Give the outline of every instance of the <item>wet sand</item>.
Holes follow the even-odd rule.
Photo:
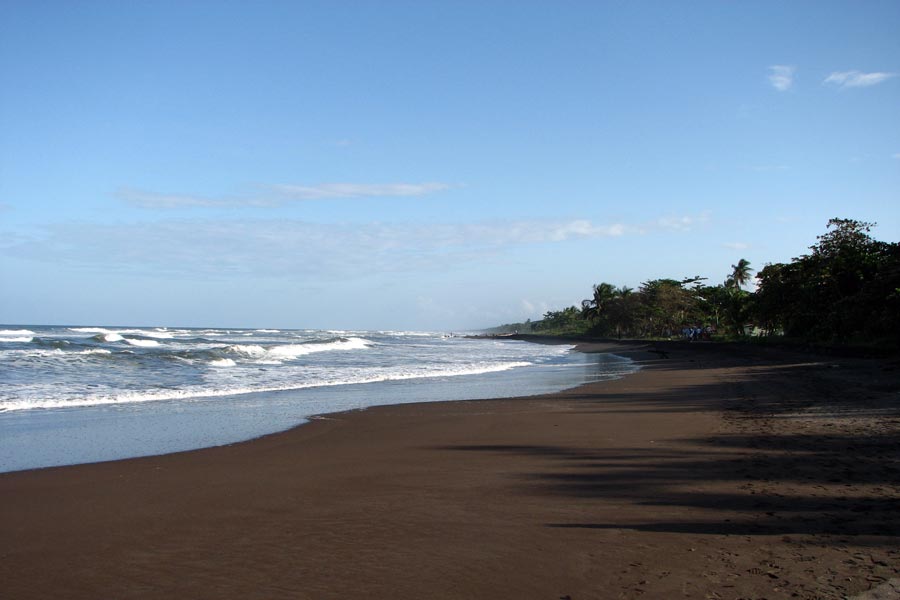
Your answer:
[[[107,463],[0,474],[0,598],[439,598],[579,600],[593,598],[891,598],[900,587],[900,372],[897,360],[840,359],[699,343],[650,347],[638,344],[585,345],[584,350],[628,353],[646,368],[623,379],[532,398],[389,406],[323,417],[291,431],[225,447]]]

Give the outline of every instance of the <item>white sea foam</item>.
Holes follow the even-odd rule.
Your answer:
[[[427,378],[449,377],[497,372],[530,365],[530,362],[507,362],[505,363],[489,363],[441,368],[436,367],[415,369],[406,369],[358,373],[354,376],[337,378],[326,380],[276,385],[226,387],[218,389],[201,389],[183,388],[179,390],[163,390],[102,394],[92,396],[75,398],[56,398],[45,394],[41,398],[0,400],[0,412],[20,410],[69,408],[173,400],[186,400],[269,392],[296,390],[318,387],[326,387]]]
[[[8,336],[14,336],[18,337],[27,336],[32,336],[36,334],[33,331],[25,329],[19,329],[17,330],[0,330],[0,338]]]
[[[323,351],[348,350],[358,350],[370,347],[373,343],[368,340],[361,338],[354,337],[331,342],[323,343],[292,344],[275,346],[267,350],[272,356],[281,357],[295,357]]]
[[[144,327],[57,327],[5,325],[0,340],[26,339],[33,329],[34,342],[0,344],[0,406],[4,425],[21,422],[20,439],[37,440],[32,458],[5,430],[0,436],[0,469],[49,466],[42,458],[46,448],[62,458],[62,464],[167,452],[245,439],[292,426],[309,415],[360,408],[376,404],[491,397],[544,391],[538,380],[546,382],[549,389],[627,371],[627,367],[585,368],[584,354],[561,358],[570,348],[505,341],[474,340],[413,331],[367,331],[341,330],[338,334],[317,330],[245,330]],[[88,445],[80,449],[70,445],[54,425],[84,422],[77,435]],[[552,367],[574,364],[563,373]],[[479,375],[511,370],[507,375]]]
[[[134,334],[159,339],[171,339],[175,337],[173,333],[156,329],[154,330],[130,330],[118,331],[122,334]]]
[[[258,345],[254,345],[234,344],[236,345],[227,346],[223,348],[226,352],[238,355],[242,357],[254,359],[260,359],[266,356],[267,352],[265,347]]]
[[[237,364],[234,360],[226,358],[214,360],[210,362],[210,366],[217,367],[233,367]]]
[[[280,333],[280,330],[276,329],[256,329],[255,332],[264,333]]]
[[[432,332],[404,331],[379,331],[380,334],[402,337],[433,337],[439,334]]]
[[[28,349],[17,348],[2,351],[3,362],[13,370],[18,383],[0,392],[0,410],[65,407],[198,398],[348,384],[478,374],[545,362],[554,355],[566,352],[568,347],[541,347],[521,342],[488,342],[462,339],[443,340],[436,334],[409,331],[373,332],[323,340],[323,331],[269,331],[246,335],[247,331],[132,328],[75,327],[69,335],[61,328],[41,328],[40,339],[53,340],[53,346],[31,344]],[[216,334],[226,336],[224,340],[178,340],[151,354],[142,350],[164,345],[155,339],[173,337],[183,334],[193,338]],[[88,333],[92,340],[119,346],[96,347],[83,344]],[[71,348],[58,345],[70,343],[59,335],[73,339]],[[111,355],[116,359],[99,361],[100,355]],[[31,331],[10,327],[7,332]],[[6,335],[7,340],[24,336]]]
[[[195,331],[180,329],[165,329],[157,328],[156,331],[162,334],[169,334],[172,338],[185,337],[194,337],[199,334]]]
[[[169,331],[158,328],[152,329],[137,329],[133,328],[125,329],[111,329],[100,327],[79,327],[77,328],[69,328],[69,331],[81,333],[91,333],[98,334],[105,337],[110,336],[135,335],[140,335],[146,337],[161,339],[170,339],[175,337],[174,333]],[[106,341],[121,341],[118,339],[109,339]]]
[[[141,347],[154,347],[161,346],[159,342],[155,340],[134,339],[130,338],[121,338],[127,343],[134,346]]]
[[[34,339],[31,337],[8,337],[2,336],[4,337],[0,337],[0,343],[6,342],[9,343],[14,343],[16,342],[21,343],[30,342]]]
[[[224,347],[224,351],[246,358],[259,361],[273,361],[272,365],[277,364],[284,359],[289,359],[320,352],[333,351],[344,351],[365,349],[371,346],[372,342],[362,338],[348,338],[330,342],[316,343],[288,344],[266,347],[259,345],[236,344]]]
[[[36,358],[51,358],[55,361],[59,361],[60,359],[75,358],[86,355],[100,355],[113,354],[110,350],[99,348],[93,348],[75,351],[58,348],[46,349],[36,349],[3,350],[2,354],[4,357],[29,359]]]
[[[50,356],[56,357],[62,355],[69,354],[61,349],[57,348],[51,349],[20,349],[4,350],[2,355],[9,357],[31,358],[52,357]]]
[[[120,341],[124,339],[120,334],[113,332],[108,332],[104,333],[100,333],[94,337],[99,341],[108,342],[108,343]]]

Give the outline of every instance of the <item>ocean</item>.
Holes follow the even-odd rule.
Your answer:
[[[294,427],[317,415],[387,404],[523,396],[559,391],[587,382],[619,377],[638,368],[629,359],[613,355],[572,353],[572,346],[536,344],[514,340],[469,338],[434,332],[58,326],[0,326],[0,472],[145,456],[233,443]]]

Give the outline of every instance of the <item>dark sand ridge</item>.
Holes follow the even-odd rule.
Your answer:
[[[300,428],[240,444],[163,456],[0,475],[0,598],[471,598],[475,599],[700,598],[844,598],[872,590],[866,597],[889,597],[900,573],[900,391],[897,361],[847,360],[699,344],[667,345],[668,360],[640,345],[594,345],[583,349],[628,352],[646,363],[643,371],[625,378],[534,398],[390,406],[324,417]]]

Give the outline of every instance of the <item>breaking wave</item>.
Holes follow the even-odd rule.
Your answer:
[[[321,387],[484,374],[555,361],[569,348],[518,343],[475,341],[410,331],[370,332],[295,330],[168,329],[103,327],[7,327],[0,331],[0,340],[18,342],[0,344],[0,357],[4,370],[4,385],[0,387],[0,411],[65,408],[157,401],[188,401],[195,399]]]
[[[309,342],[298,344],[289,344],[270,346],[237,344],[225,347],[223,351],[243,357],[258,360],[263,360],[267,359],[278,360],[290,359],[318,352],[357,350],[365,349],[373,345],[371,341],[361,338],[340,338],[336,340],[321,342]]]
[[[19,337],[26,336],[31,336],[35,335],[35,332],[25,329],[18,329],[16,330],[0,330],[0,338],[10,336],[15,336]]]
[[[325,380],[254,387],[250,386],[237,386],[218,389],[192,389],[143,391],[91,396],[74,399],[68,398],[46,398],[39,400],[0,400],[0,412],[33,409],[69,408],[173,400],[188,400],[256,393],[297,390],[318,387],[324,387],[416,379],[450,377],[491,373],[530,365],[530,362],[509,362],[451,367],[452,368],[406,369],[384,372],[362,373],[349,377]],[[233,367],[236,363],[228,359],[221,359],[215,367]]]

